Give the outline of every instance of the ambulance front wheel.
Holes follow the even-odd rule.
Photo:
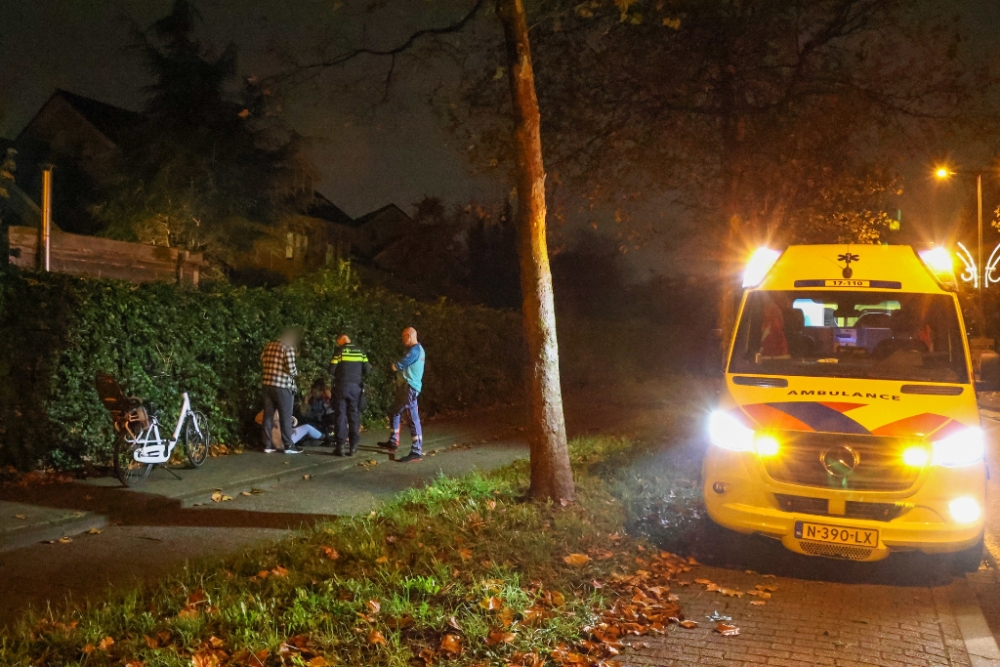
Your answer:
[[[962,551],[956,552],[950,555],[951,561],[956,572],[964,574],[977,571],[982,563],[984,552],[984,536],[982,536],[974,546]]]

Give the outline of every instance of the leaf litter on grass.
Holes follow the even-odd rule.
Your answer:
[[[426,488],[409,491],[379,511],[316,526],[277,543],[181,572],[160,583],[131,593],[143,612],[142,632],[135,634],[132,607],[114,601],[102,613],[82,612],[90,639],[99,633],[120,638],[114,648],[118,665],[134,660],[152,664],[150,651],[171,651],[193,663],[197,654],[205,665],[261,665],[329,663],[367,665],[399,664],[411,658],[428,665],[459,658],[463,664],[499,664],[535,667],[550,663],[568,667],[611,663],[628,644],[641,645],[640,637],[665,632],[670,624],[691,628],[670,588],[695,566],[692,560],[647,547],[624,534],[622,510],[599,480],[578,465],[577,501],[564,507],[523,502],[528,477],[526,461],[487,475],[475,474],[458,479],[441,477]],[[0,659],[49,651],[78,652],[85,643],[80,627],[67,630],[57,646],[41,635],[9,635],[0,645]],[[594,440],[584,444],[593,459],[605,448],[625,447],[627,442]],[[472,558],[464,549],[489,558]]]

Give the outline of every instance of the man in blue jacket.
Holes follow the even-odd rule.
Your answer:
[[[402,332],[402,340],[407,349],[406,354],[392,366],[396,374],[396,385],[394,402],[390,412],[391,433],[388,441],[378,444],[383,448],[393,452],[398,450],[401,419],[405,413],[409,421],[412,440],[411,451],[404,457],[396,461],[404,463],[422,461],[422,431],[418,410],[418,397],[422,389],[422,380],[425,363],[425,351],[418,341],[416,329],[409,327]]]

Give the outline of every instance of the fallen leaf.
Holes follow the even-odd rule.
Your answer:
[[[244,491],[240,492],[241,497],[242,496],[252,496],[253,494],[251,492],[247,491]]]
[[[750,605],[755,606],[763,606],[767,603],[763,600],[752,600],[754,601],[750,601]]]
[[[601,589],[603,588],[603,584],[597,580],[596,579],[592,579],[590,583],[593,588],[597,589]]]
[[[304,474],[303,476],[303,480],[310,480],[312,477],[312,475],[310,474]]]
[[[382,556],[374,561],[378,564],[383,564],[388,563],[388,559],[389,560],[387,556]]]
[[[367,602],[368,608],[372,614],[379,614],[381,607],[380,601],[376,599],[372,599]]]
[[[104,531],[101,529],[99,529],[95,527],[87,531],[89,535],[97,535],[102,533]]]
[[[334,561],[338,560],[340,556],[336,549],[328,546],[322,546],[321,548],[325,556],[330,560]]]
[[[439,648],[442,652],[444,652],[454,656],[460,654],[462,650],[462,639],[456,635],[452,634],[446,634],[442,639]]]
[[[211,495],[211,500],[214,502],[218,503],[222,501],[223,499],[223,495],[221,492],[217,491]]]
[[[516,638],[515,633],[499,630],[491,630],[487,637],[486,642],[487,645],[492,646],[503,643],[506,644],[512,643]]]
[[[424,647],[418,652],[418,657],[424,661],[427,665],[434,663],[436,660],[436,652],[432,649],[428,647]]]
[[[63,536],[57,540],[58,543],[65,544],[71,543],[73,539],[67,536]]]
[[[463,561],[469,561],[472,557],[472,550],[468,548],[463,548],[458,550],[458,554]]]
[[[14,515],[14,518],[21,520],[23,520],[27,519],[27,516],[23,514],[16,514],[18,515]]]
[[[306,662],[307,667],[327,667],[329,663],[328,663],[326,659],[321,656],[316,656]]]
[[[679,626],[686,629],[692,629],[698,627],[698,623],[694,621],[690,620],[683,620],[678,623]]]
[[[242,110],[237,114],[239,118],[244,119],[248,118],[250,115],[250,110],[245,108]]]
[[[210,649],[202,649],[192,655],[192,659],[191,660],[193,667],[219,667],[220,663],[219,659],[215,651]]]
[[[386,640],[381,632],[377,630],[373,630],[368,634],[368,639],[369,643],[374,645],[379,644],[386,644]]]
[[[737,636],[741,633],[737,626],[724,623],[720,622],[715,628],[715,632],[716,632],[723,636]]]
[[[107,651],[109,648],[115,644],[115,640],[111,636],[107,636],[98,643],[97,648],[99,650]]]
[[[489,611],[494,611],[501,608],[502,602],[499,598],[495,596],[491,596],[480,601],[479,605],[480,607]]]
[[[289,574],[289,570],[279,565],[270,571],[272,575],[278,577],[285,577]]]
[[[586,564],[591,560],[586,554],[574,553],[567,556],[563,557],[563,561],[569,565],[575,567],[579,567]]]

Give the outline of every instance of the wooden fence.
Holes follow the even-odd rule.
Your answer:
[[[200,269],[205,265],[201,253],[192,253],[180,249],[118,241],[96,237],[71,234],[54,229],[50,244],[50,271],[96,277],[120,279],[138,283],[160,281],[198,283]],[[12,264],[27,269],[39,269],[39,230],[32,227],[10,226],[8,236]]]

